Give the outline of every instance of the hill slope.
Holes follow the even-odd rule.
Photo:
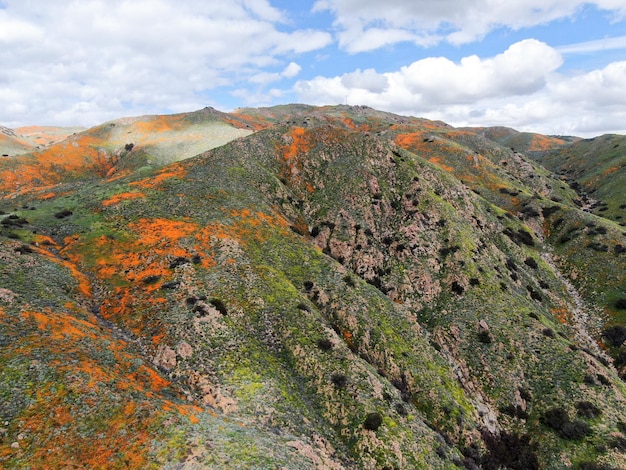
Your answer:
[[[620,359],[624,286],[623,232],[617,224],[580,210],[575,190],[528,158],[478,134],[425,120],[396,116],[366,108],[290,106],[220,115],[218,120],[257,130],[192,158],[170,149],[195,145],[162,139],[171,159],[129,164],[124,170],[96,176],[81,163],[52,178],[3,189],[0,270],[1,409],[0,463],[6,467],[75,465],[112,468],[178,467],[197,468],[564,468],[594,464],[617,468],[626,467],[626,389],[607,352]],[[10,169],[16,173],[34,163],[26,156]],[[106,126],[86,131],[88,136],[111,134]],[[101,140],[121,145],[123,134]],[[144,142],[154,142],[163,135],[146,133]]]
[[[555,150],[541,154],[536,158],[542,165],[571,182],[576,189],[594,199],[590,209],[595,214],[619,222],[623,227],[626,223],[626,189],[623,183],[626,177],[626,137],[618,135],[604,135],[591,139],[586,139],[579,141],[564,149]]]

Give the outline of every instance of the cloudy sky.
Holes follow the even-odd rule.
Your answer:
[[[211,106],[227,112],[238,107],[291,103],[367,105],[396,113],[438,119],[457,126],[503,125],[535,132],[589,136],[612,132],[626,134],[626,0],[97,0],[0,0],[0,124],[10,127],[32,124],[89,126],[123,116],[183,112]]]

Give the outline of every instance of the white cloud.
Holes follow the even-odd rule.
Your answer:
[[[364,90],[373,93],[381,93],[387,90],[389,83],[387,78],[385,75],[379,74],[373,69],[366,69],[364,72],[358,69],[354,72],[346,74],[341,78],[341,85],[348,89],[353,89],[355,88]]]
[[[300,100],[312,104],[362,104],[393,112],[441,120],[456,126],[477,126],[504,125],[518,129],[553,134],[595,135],[600,132],[626,133],[626,62],[615,62],[602,69],[578,75],[568,76],[557,73],[562,61],[560,54],[554,49],[536,40],[524,40],[513,45],[493,58],[467,57],[456,63],[444,58],[428,58],[417,61],[396,71],[378,74],[374,69],[361,70],[335,77],[321,77],[297,82],[294,88]]]
[[[558,47],[557,50],[563,54],[588,53],[610,50],[626,49],[626,36],[621,36],[617,37],[612,37],[571,44]]]
[[[281,75],[284,77],[289,78],[293,78],[299,74],[302,69],[302,67],[298,64],[294,62],[290,62],[286,68],[283,71]]]
[[[339,29],[338,36],[340,45],[349,52],[353,53],[371,50],[394,43],[408,41],[423,45],[444,39],[453,44],[461,44],[471,42],[483,36],[495,28],[502,27],[517,29],[548,23],[555,20],[570,17],[580,10],[584,5],[592,4],[602,9],[610,11],[618,17],[626,17],[626,3],[622,0],[510,0],[506,1],[494,0],[412,0],[387,0],[383,2],[376,0],[319,0],[314,3],[313,11],[331,11],[335,16],[335,26]]]
[[[294,78],[300,71],[300,65],[290,61],[294,55],[323,48],[332,41],[330,34],[323,31],[291,28],[284,12],[273,7],[268,0],[234,0],[227,2],[208,2],[201,0],[54,0],[43,2],[32,0],[4,0],[0,16],[0,123],[11,126],[34,123],[91,125],[121,115],[176,111],[184,104],[189,110],[215,104],[206,100],[207,92],[221,86],[234,86],[256,76],[256,83],[269,83],[274,77],[266,68],[284,67],[277,77]]]
[[[477,56],[464,57],[458,64],[444,57],[428,58],[417,61],[394,72],[379,74],[371,68],[363,72],[359,70],[339,77],[331,78],[317,77],[309,82],[298,82],[296,89],[306,101],[319,101],[318,96],[323,96],[325,100],[340,101],[347,95],[357,96],[379,102],[404,103],[414,109],[428,109],[445,104],[471,103],[477,100],[530,93],[543,87],[547,76],[558,68],[562,62],[560,55],[552,48],[541,42],[532,39],[515,43],[504,52],[492,58],[482,59]]]

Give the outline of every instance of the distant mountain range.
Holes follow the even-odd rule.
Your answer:
[[[524,133],[507,128],[455,128],[442,122],[396,115],[361,106],[288,105],[224,113],[210,108],[178,115],[123,118],[89,129],[0,129],[0,411],[0,468],[421,469],[626,469],[626,136],[606,135],[592,139]]]

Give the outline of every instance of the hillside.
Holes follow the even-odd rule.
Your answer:
[[[0,155],[4,158],[19,154],[26,153],[34,148],[32,144],[19,135],[12,129],[7,128],[3,126],[0,126]]]
[[[592,200],[590,210],[596,215],[616,221],[622,226],[626,225],[626,188],[624,184],[626,177],[626,137],[619,135],[605,135],[590,139],[581,140],[563,149],[556,149],[540,154],[536,158],[544,166],[559,175],[565,180],[569,181],[575,189]]]
[[[540,165],[519,149],[492,139],[486,130],[456,129],[444,123],[394,115],[364,107],[292,105],[224,113],[210,109],[178,115],[122,119],[98,126],[36,152],[0,161],[0,424],[0,468],[254,468],[353,469],[474,468],[495,469],[626,468],[626,332],[625,231],[617,222],[588,211],[573,174],[566,179],[552,172],[571,156],[566,150],[585,143],[547,140],[560,148]]]

